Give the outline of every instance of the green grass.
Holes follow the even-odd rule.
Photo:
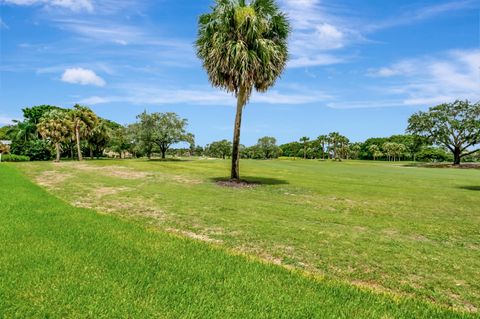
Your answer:
[[[211,280],[222,287],[220,294],[205,291],[208,302],[187,306],[193,317],[211,309],[211,315],[240,316],[268,314],[274,317],[283,314],[287,317],[315,314],[319,316],[374,317],[430,317],[434,314],[407,313],[421,307],[426,312],[437,306],[424,306],[423,301],[475,312],[480,306],[480,232],[479,196],[480,170],[468,170],[408,168],[385,163],[296,161],[242,161],[243,177],[262,182],[262,186],[246,189],[227,189],[215,185],[214,180],[225,176],[228,171],[228,162],[205,160],[172,162],[133,161],[95,161],[83,163],[32,163],[15,165],[61,198],[78,206],[91,207],[101,212],[128,217],[125,222],[109,217],[96,215],[83,210],[64,207],[56,208],[59,202],[50,198],[62,221],[58,226],[65,236],[74,236],[70,227],[78,232],[89,231],[84,237],[88,244],[74,240],[72,246],[60,259],[82,268],[91,262],[80,263],[88,257],[111,261],[113,266],[98,274],[99,289],[105,293],[105,275],[126,289],[147,299],[145,307],[152,311],[165,300],[164,287],[153,284],[151,293],[145,293],[147,286],[140,290],[134,279],[122,286],[117,279],[126,276],[117,267],[128,273],[148,273],[147,278],[160,279],[148,262],[142,262],[144,268],[134,271],[129,268],[142,266],[128,264],[139,258],[161,264],[164,259],[171,261],[171,271],[197,254],[210,254],[208,258],[196,256],[179,276],[195,277],[197,273],[204,274],[198,285],[208,287]],[[316,275],[317,281],[293,274],[279,267],[251,262],[239,257],[232,257],[206,244],[175,238],[156,231],[145,231],[144,227],[176,233],[212,242],[217,246],[258,256],[265,260]],[[40,207],[18,223],[28,233],[29,222],[38,225],[39,236],[61,237],[47,227],[52,222],[39,220],[38,213],[46,210]],[[178,288],[173,283],[170,289],[183,291],[178,297],[195,298],[201,290],[192,281]],[[175,301],[177,307],[164,313],[175,316],[186,312],[181,302]],[[75,257],[76,263],[69,259],[75,249],[88,251],[94,256]],[[99,228],[84,227],[83,219],[90,219]],[[173,282],[184,282],[165,270],[164,274]],[[138,314],[138,302],[130,301],[132,314]],[[396,307],[390,297],[404,301],[406,306]],[[39,258],[40,247],[24,258]],[[138,252],[136,257],[122,255],[121,250]],[[380,296],[364,290],[388,292],[389,297]],[[104,251],[95,249],[88,250],[94,244],[100,244]],[[70,222],[68,228],[61,228],[66,217]],[[411,296],[415,301],[406,301],[400,296]],[[88,282],[88,277],[79,279],[74,283]],[[85,292],[96,291],[95,284],[94,287],[85,288]],[[197,264],[199,260],[209,260],[206,264]],[[348,284],[364,287],[361,291]],[[128,311],[120,307],[110,311]],[[110,227],[117,236],[110,237]],[[72,295],[79,292],[70,286]],[[50,252],[53,259],[58,249]],[[15,244],[12,253],[20,249]],[[18,195],[10,195],[17,202]],[[115,244],[124,248],[115,250]],[[236,269],[243,272],[228,273]]]

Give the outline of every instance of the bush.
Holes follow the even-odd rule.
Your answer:
[[[444,150],[440,148],[430,147],[424,149],[417,154],[417,160],[425,162],[439,162],[452,161],[453,159],[451,155]]]
[[[53,159],[53,154],[51,146],[46,142],[42,140],[38,139],[34,139],[26,142],[22,141],[13,141],[11,148],[11,153],[25,156],[29,157],[32,161],[40,161],[49,160]]]
[[[4,154],[6,155],[2,155],[1,160],[5,162],[23,162],[30,161],[30,158],[27,156],[11,154]]]

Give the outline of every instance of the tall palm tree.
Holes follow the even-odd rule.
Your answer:
[[[304,143],[303,144],[303,149],[304,159],[306,159],[307,151],[307,142],[311,139],[305,136],[301,138],[300,137],[300,142]]]
[[[98,122],[98,118],[92,110],[87,107],[81,106],[76,104],[70,112],[71,121],[77,149],[78,156],[78,160],[82,162],[83,158],[81,151],[81,138],[89,136],[97,124]]]
[[[324,161],[325,157],[325,145],[328,141],[328,136],[326,135],[321,135],[317,137],[317,140],[320,146],[321,146],[322,154],[322,158]]]
[[[65,111],[55,109],[48,112],[44,114],[37,125],[38,132],[42,137],[44,139],[55,145],[56,153],[56,162],[59,162],[60,160],[61,143],[65,142],[71,138],[71,128],[72,124],[68,115]]]
[[[290,29],[287,18],[279,9],[274,0],[253,0],[248,4],[243,0],[216,0],[216,4],[210,13],[200,16],[198,37],[196,44],[198,57],[203,61],[203,65],[213,86],[224,89],[235,94],[237,101],[236,115],[234,127],[231,176],[232,180],[239,181],[240,135],[242,112],[254,89],[260,92],[265,92],[273,85],[284,69],[288,58],[287,40]]]

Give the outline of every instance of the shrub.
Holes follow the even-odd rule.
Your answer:
[[[4,156],[3,154],[1,160],[7,162],[21,162],[30,161],[30,158],[27,156],[11,154],[5,154]]]

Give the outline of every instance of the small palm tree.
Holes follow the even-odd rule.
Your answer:
[[[240,148],[240,132],[243,108],[249,99],[254,88],[260,92],[265,92],[273,85],[284,69],[288,58],[287,40],[290,29],[286,16],[279,9],[274,0],[254,0],[247,4],[245,0],[216,0],[216,4],[211,13],[202,15],[199,19],[199,30],[196,44],[198,57],[203,61],[203,66],[207,72],[212,85],[234,93],[237,99],[237,105],[233,140],[231,178],[237,182],[240,178],[239,170]]]
[[[303,151],[304,159],[306,159],[307,155],[307,142],[311,139],[305,136],[301,138],[300,137],[300,142],[304,143],[303,144]]]
[[[72,126],[72,130],[74,134],[77,150],[78,156],[78,160],[82,162],[83,158],[81,151],[81,137],[88,137],[96,126],[98,122],[98,118],[92,110],[87,107],[81,106],[77,104],[70,111],[70,115]]]
[[[56,162],[59,162],[60,160],[61,143],[68,141],[71,137],[71,128],[72,124],[67,113],[64,111],[55,109],[44,114],[40,120],[37,126],[38,131],[42,138],[55,145],[56,153]]]

